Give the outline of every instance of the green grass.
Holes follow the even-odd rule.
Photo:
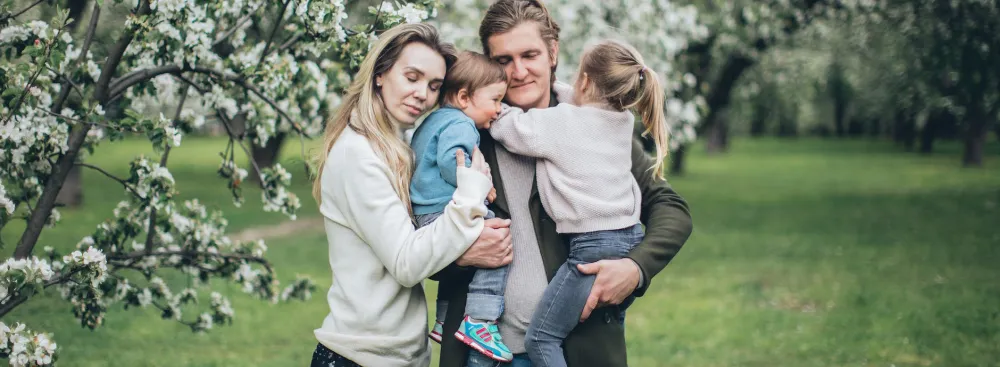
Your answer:
[[[630,311],[627,326],[630,366],[998,366],[1000,361],[1000,232],[1000,158],[994,145],[983,169],[961,169],[955,145],[941,145],[943,153],[927,157],[902,152],[886,142],[803,140],[737,140],[728,155],[708,157],[693,149],[687,175],[670,179],[694,210],[695,234],[670,266],[654,279],[650,290]],[[19,319],[33,328],[54,332],[65,366],[139,366],[276,366],[307,365],[315,341],[311,335],[327,312],[323,295],[332,280],[325,260],[326,242],[320,229],[306,233],[269,241],[269,256],[283,280],[308,273],[321,288],[309,302],[272,305],[254,301],[233,288],[221,288],[231,298],[237,313],[234,325],[197,336],[147,310],[111,311],[104,327],[92,332],[76,327],[67,304],[52,296],[37,298],[3,319],[8,323]],[[219,141],[190,139],[171,156],[172,169],[185,195],[197,196],[228,213],[232,229],[279,222],[281,215],[255,211],[260,193],[248,191],[243,210],[232,208],[221,181],[214,178]],[[123,193],[120,188],[87,171],[85,209],[63,211],[63,223],[43,236],[41,243],[71,246],[108,215]],[[131,142],[109,147],[92,161],[122,167],[143,145]],[[315,207],[299,174],[295,190],[304,198],[302,217],[315,216]],[[11,226],[2,233],[8,243],[16,241],[19,227]],[[298,141],[286,148],[287,157],[299,157]],[[434,282],[427,282],[429,299],[433,299]]]

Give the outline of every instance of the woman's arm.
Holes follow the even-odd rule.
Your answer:
[[[323,175],[323,214],[334,220],[341,220],[369,245],[391,275],[403,286],[412,287],[457,259],[479,236],[483,228],[483,217],[486,213],[483,201],[491,186],[487,176],[468,168],[459,168],[457,174],[458,188],[441,216],[429,226],[415,230],[406,207],[393,189],[387,167],[375,157],[369,156],[356,159],[329,159],[325,172],[334,173]],[[327,207],[328,202],[337,208]]]

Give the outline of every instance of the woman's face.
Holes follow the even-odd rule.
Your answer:
[[[544,108],[548,106],[550,93],[552,68],[557,64],[556,56],[558,52],[558,43],[553,43],[551,50],[542,37],[537,24],[533,22],[527,22],[519,25],[508,32],[494,35],[488,38],[490,57],[504,66],[509,82],[505,100],[510,104],[524,109],[537,108]]]
[[[390,116],[399,123],[403,125],[413,125],[418,118],[436,103],[446,72],[446,66],[444,58],[437,52],[423,43],[415,42],[409,44],[404,47],[395,63],[386,73],[376,76],[376,90],[380,91],[381,98]]]

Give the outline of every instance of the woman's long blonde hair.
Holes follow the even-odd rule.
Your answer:
[[[399,127],[391,119],[375,86],[376,77],[389,71],[396,62],[405,46],[415,42],[424,44],[436,51],[445,59],[446,68],[450,68],[456,58],[456,51],[452,45],[441,41],[437,29],[427,24],[417,23],[398,25],[384,32],[372,47],[360,66],[355,78],[346,92],[341,104],[333,115],[328,118],[323,137],[324,149],[315,159],[316,174],[314,178],[313,197],[321,204],[321,178],[329,152],[347,126],[367,139],[380,159],[387,164],[393,174],[392,186],[406,207],[410,209],[409,185],[412,174],[412,149],[400,138]]]
[[[596,91],[587,93],[619,110],[635,109],[646,129],[643,134],[651,135],[655,144],[655,162],[652,169],[654,177],[662,179],[665,172],[665,160],[668,150],[668,133],[664,113],[665,94],[657,73],[646,67],[642,57],[632,46],[625,43],[610,40],[599,43],[588,50],[581,60],[580,72],[585,73]]]

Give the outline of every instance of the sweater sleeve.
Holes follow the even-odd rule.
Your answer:
[[[647,155],[638,142],[634,140],[632,150],[632,173],[640,188],[642,197],[640,221],[646,226],[645,238],[628,255],[640,268],[642,279],[634,295],[641,296],[648,289],[652,278],[662,270],[674,258],[691,234],[693,229],[691,214],[685,200],[664,180],[653,178],[650,169],[653,165],[652,159]]]
[[[458,188],[440,218],[429,225],[415,230],[406,207],[396,194],[384,165],[373,156],[354,160],[341,160],[338,167],[325,167],[328,173],[330,169],[341,169],[337,174],[323,175],[323,185],[333,203],[328,203],[325,197],[321,208],[327,218],[335,211],[339,211],[341,219],[364,241],[368,244],[390,274],[403,286],[411,287],[450,264],[463,254],[478,237],[484,227],[485,206],[483,202],[491,186],[486,176],[468,168],[457,169]],[[331,208],[326,206],[334,205],[338,208]]]
[[[500,115],[492,124],[490,128],[490,135],[509,151],[516,154],[538,158],[545,158],[550,155],[551,139],[557,138],[568,130],[568,108],[569,104],[561,104],[557,106],[543,109],[533,109],[526,111],[517,107],[508,106],[504,104]]]
[[[457,186],[456,168],[457,164],[456,159],[456,150],[462,149],[466,157],[466,167],[471,165],[471,155],[474,149],[478,144],[479,137],[478,132],[472,124],[465,121],[459,121],[457,120],[452,122],[440,132],[436,160],[442,177],[447,182],[453,186]]]

